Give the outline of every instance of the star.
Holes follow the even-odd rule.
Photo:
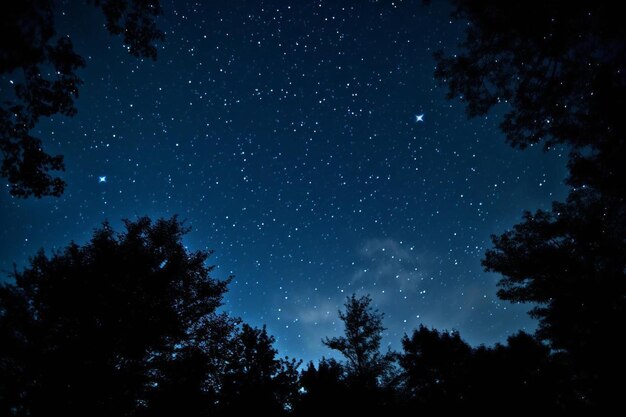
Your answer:
[[[106,183],[106,176],[99,176],[98,178],[98,182],[101,183]]]
[[[415,120],[416,118],[415,122],[417,123],[418,122],[424,122],[424,114],[418,114],[420,115],[415,115]]]

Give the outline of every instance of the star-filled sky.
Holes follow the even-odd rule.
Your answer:
[[[159,26],[167,34],[156,62],[130,57],[119,38],[109,36],[103,28],[104,18],[91,6],[69,0],[59,3],[57,33],[71,35],[77,51],[87,59],[76,118],[59,117],[41,123],[34,133],[43,139],[47,152],[65,154],[67,190],[61,198],[17,199],[0,192],[0,267],[5,271],[21,266],[41,246],[48,251],[88,240],[93,229],[106,219],[119,229],[123,217],[180,215],[193,230],[184,240],[190,249],[214,249],[215,278],[235,275],[224,309],[254,325],[267,324],[281,354],[309,360],[331,355],[320,339],[341,333],[337,312],[347,295],[368,293],[385,316],[386,342],[397,348],[402,335],[421,324],[457,331],[471,344],[494,344],[518,329],[532,330],[535,323],[524,314],[528,307],[500,301],[496,296],[497,275],[484,273],[479,261],[490,244],[489,234],[504,232],[519,220],[523,209],[545,208],[565,195],[565,155],[556,151],[547,154],[536,148],[518,152],[507,145],[498,127],[498,115],[468,120],[461,102],[445,100],[446,90],[435,83],[433,52],[440,49],[452,54],[461,37],[464,23],[450,20],[448,3],[437,1],[425,8],[420,1],[228,1],[192,2],[165,0]]]

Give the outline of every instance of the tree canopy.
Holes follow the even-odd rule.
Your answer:
[[[501,127],[511,145],[521,148],[540,143],[547,149],[563,143],[571,148],[569,183],[576,187],[588,185],[625,198],[621,180],[626,174],[623,162],[626,130],[622,111],[626,102],[626,31],[617,2],[548,2],[536,0],[528,2],[513,2],[462,0],[452,0],[455,18],[467,23],[463,40],[452,56],[441,51],[436,54],[438,63],[435,75],[447,89],[450,98],[460,97],[467,105],[467,111],[470,116],[484,115],[497,105],[506,111]]]
[[[210,277],[214,267],[205,265],[211,251],[188,251],[181,239],[190,230],[174,217],[153,222],[148,217],[126,222],[124,231],[116,234],[108,223],[95,230],[90,241],[82,246],[73,243],[49,256],[42,250],[32,258],[28,267],[11,275],[13,282],[5,282],[0,288],[0,412],[6,416],[72,415],[116,415],[158,416],[182,413],[189,416],[230,415],[237,410],[244,412],[254,411],[278,415],[293,407],[298,397],[298,361],[278,357],[274,337],[218,310],[231,278],[219,280]]]
[[[124,233],[116,234],[108,223],[96,230],[90,242],[82,247],[74,243],[49,257],[42,251],[32,258],[28,268],[13,273],[14,283],[4,284],[0,290],[0,330],[3,342],[0,348],[4,394],[0,400],[0,406],[6,416],[11,409],[23,410],[23,414],[38,415],[55,411],[62,414],[75,413],[89,409],[94,413],[124,415],[146,396],[159,372],[155,367],[159,361],[199,344],[208,333],[218,340],[227,338],[231,320],[216,311],[221,304],[228,280],[220,281],[210,277],[211,268],[205,265],[209,252],[188,252],[180,241],[186,230],[176,218],[154,222],[145,217],[133,222],[127,220]]]
[[[483,264],[487,270],[501,273],[505,276],[499,283],[498,296],[504,300],[535,303],[530,315],[539,320],[538,337],[548,342],[553,349],[566,352],[571,356],[572,368],[579,372],[578,378],[585,396],[600,395],[602,399],[594,399],[595,403],[605,402],[616,394],[613,382],[626,368],[623,352],[626,348],[623,338],[615,329],[622,328],[626,317],[626,243],[624,236],[626,214],[624,205],[589,190],[581,190],[570,194],[565,203],[554,202],[551,211],[526,212],[522,223],[514,226],[513,230],[493,238],[494,248],[487,251]]]

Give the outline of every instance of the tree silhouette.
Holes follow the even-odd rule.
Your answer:
[[[144,400],[145,406],[137,410],[137,415],[143,417],[163,417],[175,415],[196,416],[205,416],[214,412],[217,399],[217,394],[211,385],[207,384],[207,380],[211,374],[210,363],[216,358],[209,358],[206,352],[196,346],[187,346],[177,350],[176,355],[164,355],[158,358],[158,364],[154,368],[151,376],[152,388],[148,390]]]
[[[367,295],[357,298],[354,294],[344,303],[345,313],[339,310],[339,317],[344,323],[344,336],[329,338],[325,338],[322,343],[332,349],[339,351],[347,360],[345,369],[349,378],[354,379],[353,384],[361,384],[365,387],[375,387],[383,376],[388,372],[394,357],[391,353],[382,355],[380,351],[380,344],[384,328],[382,322],[384,315],[371,307],[371,297]]]
[[[348,403],[347,399],[349,396],[348,386],[344,377],[344,370],[341,364],[334,359],[330,359],[322,358],[316,368],[313,362],[309,362],[306,369],[302,370],[299,381],[303,391],[296,408],[295,415],[302,416],[318,416],[329,411],[329,405],[332,404],[332,414],[343,414],[353,411]]]
[[[472,351],[469,345],[461,339],[458,332],[441,332],[421,326],[409,337],[405,335],[402,341],[403,352],[399,354],[399,363],[403,370],[405,394],[409,397],[411,403],[422,407],[436,404],[449,410],[457,408],[465,395],[469,381],[467,371]]]
[[[268,335],[265,326],[261,329],[254,328],[244,323],[234,336],[221,384],[221,391],[219,395],[219,414],[224,415],[245,415],[251,413],[256,413],[277,416],[283,415],[292,408],[295,403],[298,393],[298,368],[301,362],[294,360],[276,358],[278,352],[273,346],[275,340],[273,336]]]
[[[402,341],[403,350],[399,355],[399,362],[403,371],[405,403],[404,414],[413,414],[418,410],[425,412],[495,412],[515,405],[516,411],[530,411],[540,409],[546,411],[563,411],[567,405],[564,401],[567,387],[561,383],[565,374],[558,362],[551,356],[549,348],[526,333],[521,332],[508,338],[507,345],[497,344],[493,347],[472,348],[455,332],[441,332],[421,326],[410,336],[405,336]]]
[[[74,243],[49,257],[42,251],[30,260],[30,265],[22,271],[12,273],[15,283],[5,283],[0,288],[0,415],[85,415],[128,415],[151,406],[148,402],[155,398],[153,391],[162,388],[163,395],[185,391],[183,398],[199,400],[207,392],[197,385],[210,370],[211,362],[202,360],[198,349],[207,354],[227,343],[230,337],[231,319],[215,311],[221,304],[228,281],[217,281],[209,276],[212,268],[205,265],[209,251],[188,252],[181,241],[187,229],[175,218],[153,222],[146,218],[125,222],[125,231],[117,235],[107,223],[95,231],[90,242],[82,247]],[[185,364],[194,364],[195,374],[176,372]]]
[[[591,186],[609,195],[625,197],[622,179],[626,177],[626,166],[624,162],[626,129],[622,113],[626,103],[626,31],[617,2],[584,2],[546,1],[513,2],[462,0],[453,0],[455,18],[467,22],[464,38],[451,58],[440,51],[436,55],[438,62],[435,76],[448,88],[450,98],[459,97],[466,103],[469,116],[483,115],[496,106],[506,111],[501,127],[511,145],[521,148],[542,142],[546,149],[562,143],[571,146],[569,183],[576,187]]]
[[[8,87],[9,79],[13,87],[13,96],[7,95],[0,106],[0,150],[3,156],[0,175],[8,180],[10,193],[17,197],[61,196],[66,183],[59,177],[53,177],[50,172],[64,170],[63,157],[59,155],[51,156],[44,151],[41,140],[30,133],[42,117],[50,117],[54,115],[74,116],[76,112],[74,101],[78,96],[82,82],[75,71],[85,66],[84,58],[74,52],[72,41],[68,36],[56,37],[54,20],[55,4],[54,0],[21,0],[1,2],[0,11],[0,73]],[[106,19],[106,27],[111,34],[124,34],[124,43],[131,55],[155,59],[157,51],[154,43],[163,40],[164,34],[156,28],[155,19],[161,12],[159,0],[91,0],[94,6],[101,8]]]
[[[497,344],[493,347],[480,346],[474,349],[465,369],[467,378],[460,404],[460,409],[494,412],[513,407],[518,412],[532,412],[538,410],[553,412],[573,411],[572,405],[566,401],[568,386],[563,384],[563,378],[567,376],[565,369],[550,353],[550,349],[527,333],[520,332],[508,338],[506,345]]]
[[[502,235],[493,237],[494,249],[488,251],[483,263],[487,270],[499,272],[506,276],[500,281],[498,294],[501,298],[515,302],[531,302],[537,304],[531,311],[532,316],[539,319],[538,336],[550,342],[552,349],[567,351],[580,380],[581,394],[588,402],[598,404],[617,399],[615,386],[611,381],[626,370],[626,361],[623,355],[626,344],[616,329],[623,328],[626,316],[626,243],[624,236],[626,214],[624,204],[589,190],[580,190],[570,194],[566,203],[554,203],[550,212],[540,210],[533,214],[526,212],[524,222],[515,226],[513,230]]]

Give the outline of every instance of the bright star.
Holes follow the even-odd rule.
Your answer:
[[[105,183],[106,181],[106,176],[99,176],[98,178],[98,182],[101,183]]]
[[[418,122],[424,122],[424,114],[418,114],[420,115],[415,115],[416,121],[415,119],[416,124]]]

